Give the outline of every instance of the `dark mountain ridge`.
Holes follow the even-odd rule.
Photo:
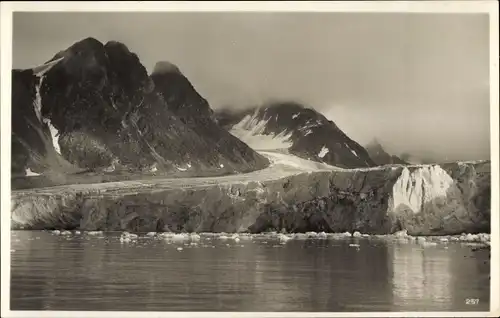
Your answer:
[[[112,41],[104,44],[93,38],[87,38],[56,54],[46,65],[33,69],[12,71],[12,175],[24,175],[28,169],[40,173],[51,173],[68,174],[84,170],[107,172],[123,171],[175,175],[185,172],[192,176],[245,172],[265,168],[269,161],[216,124],[209,104],[196,90],[176,66],[167,62],[159,62],[150,77],[136,54],[130,52],[124,44]]]

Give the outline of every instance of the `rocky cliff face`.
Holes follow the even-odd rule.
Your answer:
[[[286,165],[286,160],[281,164],[275,161],[272,166],[259,172],[246,175],[198,179],[185,179],[143,182],[113,183],[90,186],[73,186],[24,191],[13,191],[12,196],[12,228],[41,229],[123,230],[131,231],[222,232],[284,230],[290,232],[323,231],[330,232],[357,231],[370,234],[386,234],[406,229],[411,235],[430,235],[453,234],[465,232],[489,232],[490,222],[490,162],[464,163],[441,167],[437,165],[386,167],[350,170],[338,169],[328,169],[323,166],[304,172]]]
[[[166,62],[159,63],[150,77],[136,55],[123,44],[116,42],[101,43],[90,37],[55,55],[47,64],[37,69],[13,72],[13,112],[12,175],[24,175],[28,170],[40,173],[55,172],[65,174],[86,170],[103,172],[129,171],[142,173],[177,174],[187,171],[191,175],[218,174],[244,172],[265,168],[268,161],[216,124],[209,105],[175,66],[165,68]]]
[[[409,164],[397,156],[388,154],[378,140],[374,139],[369,143],[365,147],[370,157],[376,165],[382,165],[403,164]]]
[[[256,150],[285,149],[293,154],[306,159],[317,161],[340,167],[348,168],[369,167],[375,165],[365,149],[346,135],[332,122],[319,113],[300,104],[289,102],[273,103],[265,106],[236,113],[225,110],[218,111],[217,116],[220,124],[226,128],[234,135],[242,140]]]

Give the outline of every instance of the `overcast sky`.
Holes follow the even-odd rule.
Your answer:
[[[28,68],[45,62],[59,51],[84,38],[91,36],[103,42],[110,40],[121,41],[137,54],[146,68],[151,71],[157,61],[166,60],[176,64],[214,108],[223,106],[244,107],[271,99],[288,99],[300,101],[320,111],[332,120],[352,138],[363,145],[376,136],[391,153],[409,152],[420,157],[430,152],[441,159],[460,160],[489,159],[489,24],[487,15],[475,14],[327,13],[14,13],[13,62],[15,68]]]

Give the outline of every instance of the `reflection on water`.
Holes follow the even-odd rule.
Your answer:
[[[137,242],[121,244],[117,235],[98,238],[84,235],[64,237],[42,232],[19,232],[12,232],[11,310],[60,310],[193,311],[463,311],[487,311],[489,307],[489,264],[487,251],[472,252],[470,247],[453,244],[422,248],[417,244],[391,242],[374,238],[357,240],[358,247],[349,246],[353,239],[303,240],[292,240],[283,245],[270,238],[233,240],[209,239],[205,237],[195,246],[185,242],[169,242],[163,239],[139,238]],[[465,298],[477,298],[481,301],[475,306],[465,305]],[[183,251],[176,251],[182,245]]]
[[[393,267],[393,283],[394,305],[398,308],[414,311],[418,311],[433,303],[436,309],[450,311],[480,309],[475,306],[465,305],[465,298],[471,298],[480,299],[484,306],[478,306],[483,310],[488,310],[489,296],[488,290],[489,286],[489,265],[487,252],[478,252],[474,253],[469,249],[456,245],[452,245],[446,248],[421,248],[406,244],[393,247],[392,251]]]

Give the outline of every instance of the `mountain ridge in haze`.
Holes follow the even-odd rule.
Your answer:
[[[400,164],[405,165],[410,164],[395,155],[391,155],[385,151],[382,145],[377,138],[373,138],[365,147],[369,155],[374,162],[378,165],[385,165]]]

